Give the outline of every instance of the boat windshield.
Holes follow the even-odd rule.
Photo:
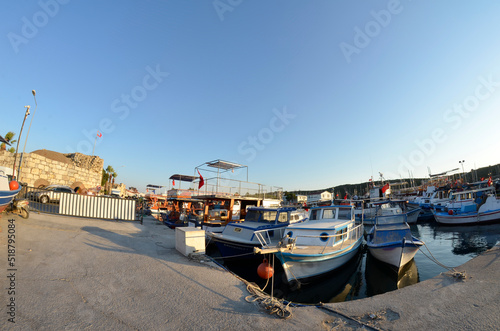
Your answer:
[[[380,225],[385,224],[398,224],[405,223],[406,221],[406,214],[398,214],[396,215],[391,215],[377,216],[376,223],[376,224]]]
[[[245,221],[256,222],[263,222],[267,223],[271,222],[274,223],[276,219],[277,213],[277,211],[273,211],[253,210],[248,210],[247,215],[246,213]]]
[[[339,208],[338,211],[338,219],[345,220],[350,220],[351,218],[351,208]]]

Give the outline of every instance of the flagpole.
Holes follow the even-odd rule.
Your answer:
[[[98,135],[98,133],[96,133],[95,141],[94,144],[93,149],[92,156],[94,156],[94,153],[97,139]]]

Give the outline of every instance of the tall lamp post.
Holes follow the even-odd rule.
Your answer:
[[[465,160],[460,161],[458,162],[460,163],[462,167],[462,172],[463,170],[462,175],[463,173],[463,179],[465,177],[464,170],[464,164]],[[463,180],[466,181],[466,179]]]
[[[31,125],[37,109],[36,90],[32,90],[33,98],[34,96],[35,106],[36,104],[30,123],[26,137],[25,142],[21,156],[19,164],[18,172],[19,178],[20,181],[21,168],[23,160],[25,149],[28,138],[30,131]]]
[[[19,143],[21,139],[23,128],[27,117],[30,113],[30,106],[28,105],[29,106],[25,106],[26,110],[25,114],[20,131],[20,133],[18,139],[14,156],[14,161],[13,168],[12,179],[14,180],[16,179],[15,174],[16,167],[17,155],[18,151]]]

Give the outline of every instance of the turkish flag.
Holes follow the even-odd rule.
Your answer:
[[[487,183],[488,183],[488,186],[491,186],[492,184],[492,179],[490,176],[489,179]]]
[[[200,177],[199,186],[198,188],[200,189],[204,184],[204,180],[202,176],[199,171],[198,169],[198,173]]]

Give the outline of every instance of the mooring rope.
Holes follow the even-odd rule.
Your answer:
[[[252,294],[248,296],[245,299],[247,302],[254,303],[266,311],[271,315],[275,314],[279,317],[285,319],[292,317],[292,312],[290,308],[291,302],[288,302],[286,305],[284,300],[275,298],[270,296],[261,289],[257,285],[253,283],[249,283],[245,281],[247,284],[247,291]]]
[[[429,253],[429,255],[428,255],[422,250],[420,250],[422,254],[428,258],[430,260],[443,268],[448,270],[451,274],[451,276],[457,279],[466,279],[466,275],[465,271],[460,272],[455,270],[456,267],[450,267],[445,265],[438,260],[434,256],[425,242],[422,241],[425,247]]]
[[[268,295],[264,290],[269,284],[269,278],[266,283],[263,290],[257,284],[249,282],[243,278],[239,276],[216,261],[213,257],[207,255],[203,255],[208,259],[209,259],[221,268],[225,270],[247,285],[247,291],[252,294],[248,296],[245,299],[247,302],[255,304],[262,308],[271,315],[275,314],[279,317],[285,319],[292,317],[292,312],[291,310],[292,302],[288,302],[282,299],[278,299]],[[273,275],[274,278],[274,272]]]

